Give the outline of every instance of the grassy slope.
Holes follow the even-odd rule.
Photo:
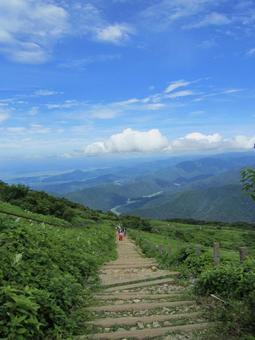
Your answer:
[[[32,213],[14,205],[4,202],[0,202],[0,334],[0,338],[27,339],[31,338],[43,339],[65,338],[71,334],[85,333],[85,320],[89,317],[83,308],[91,301],[91,292],[95,290],[98,270],[100,265],[115,255],[115,243],[113,222],[108,215],[97,213],[97,221],[81,214],[85,211],[79,211],[79,207],[75,209],[80,226],[84,219],[83,227],[73,227],[71,223],[54,216]]]
[[[171,252],[175,253],[181,248],[190,246],[195,247],[198,243],[212,255],[212,246],[215,241],[219,242],[223,258],[233,260],[238,260],[238,252],[240,247],[245,246],[247,247],[250,255],[255,256],[255,231],[251,229],[245,229],[228,227],[210,226],[202,225],[202,226],[171,222],[166,222],[154,220],[150,222],[153,224],[152,232],[134,232],[141,235],[139,236],[155,245],[163,245],[167,250],[171,249]]]

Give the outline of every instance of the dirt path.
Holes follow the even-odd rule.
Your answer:
[[[101,273],[101,278],[104,290],[98,296],[98,304],[88,309],[95,315],[95,320],[90,323],[93,327],[93,334],[80,338],[93,339],[192,339],[195,334],[203,340],[203,331],[208,328],[209,324],[203,318],[203,312],[193,299],[188,296],[184,288],[176,283],[176,277],[179,273],[158,269],[156,262],[152,259],[146,258],[134,244],[132,241],[127,238],[124,241],[118,242],[118,259],[104,266]]]

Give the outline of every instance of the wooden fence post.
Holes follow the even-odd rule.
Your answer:
[[[159,245],[159,247],[158,247],[160,255],[162,256],[164,251],[163,245]]]
[[[248,252],[246,247],[240,247],[239,249],[240,259],[240,263],[243,263],[247,257]]]
[[[214,263],[215,265],[219,265],[220,263],[220,257],[219,244],[218,242],[214,242],[213,247],[213,257]]]
[[[201,254],[201,247],[198,243],[196,246],[195,244],[195,254],[196,256],[200,256]]]

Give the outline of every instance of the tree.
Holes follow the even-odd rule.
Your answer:
[[[255,169],[247,168],[249,169],[243,169],[241,173],[243,188],[251,197],[255,202]]]

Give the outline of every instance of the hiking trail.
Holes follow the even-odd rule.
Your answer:
[[[94,314],[95,319],[89,323],[93,329],[93,334],[79,338],[81,339],[193,339],[195,334],[200,335],[212,325],[203,318],[203,310],[187,293],[185,289],[176,282],[176,278],[179,273],[159,269],[155,260],[145,257],[132,241],[128,237],[121,241],[117,241],[118,258],[104,266],[101,271],[101,278],[103,289],[97,296],[97,305],[87,308]]]

